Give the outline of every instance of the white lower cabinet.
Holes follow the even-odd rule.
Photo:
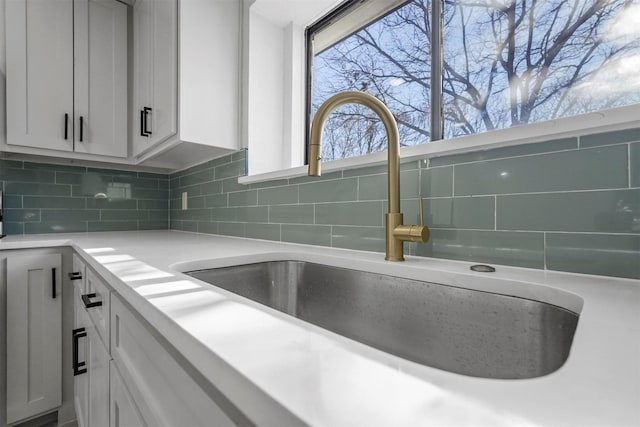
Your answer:
[[[110,427],[143,427],[147,426],[142,417],[134,401],[126,387],[119,372],[113,361],[111,361],[110,378]]]
[[[125,305],[100,276],[84,265],[79,257],[74,256],[73,271],[70,276],[74,282],[75,322],[72,339],[75,403],[79,427],[191,426],[226,426],[235,425],[232,421],[176,360],[142,319]]]
[[[77,419],[79,427],[97,427],[109,425],[109,394],[110,356],[98,333],[97,328],[89,316],[83,303],[81,291],[77,287],[75,291],[76,317],[76,326],[72,334],[73,368],[75,379],[75,402]]]
[[[146,424],[152,426],[230,426],[234,424],[218,405],[200,387],[154,336],[138,317],[132,313],[118,297],[112,294],[111,305],[111,350],[114,361]]]
[[[62,271],[62,254],[26,254],[7,256],[7,346],[7,423],[11,424],[24,419],[53,410],[61,405],[62,401]]]

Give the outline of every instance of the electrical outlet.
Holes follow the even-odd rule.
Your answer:
[[[188,208],[188,194],[185,190],[185,192],[182,192],[182,210],[187,210]]]

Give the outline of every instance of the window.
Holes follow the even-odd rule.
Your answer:
[[[534,123],[640,103],[640,0],[488,0],[482,1],[472,0],[416,0],[397,2],[369,0],[374,3],[385,3],[388,7],[371,7],[355,18],[368,1],[350,1],[307,31],[309,46],[313,45],[309,105],[310,116],[330,95],[347,90],[365,90],[388,104],[398,123],[402,145],[412,145]],[[337,110],[326,123],[323,144],[323,159],[332,160],[361,155],[387,149],[384,129],[372,112],[362,106],[348,105]]]

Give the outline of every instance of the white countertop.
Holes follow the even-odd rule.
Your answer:
[[[468,271],[470,263],[408,256],[405,263],[387,263],[381,254],[172,231],[151,231],[12,236],[0,240],[0,250],[71,245],[120,295],[250,419],[260,425],[375,426],[459,425],[640,426],[640,281],[508,267],[501,267],[490,275]],[[469,377],[419,365],[356,342],[184,275],[182,271],[265,260],[298,259],[529,298],[560,305],[581,314],[568,360],[559,370],[543,377],[521,380],[500,380]]]

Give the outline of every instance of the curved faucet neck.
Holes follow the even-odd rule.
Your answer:
[[[380,118],[384,125],[386,132],[388,144],[388,194],[389,202],[388,213],[400,213],[399,144],[399,134],[395,119],[390,111],[383,102],[368,93],[356,91],[346,91],[332,96],[323,103],[316,113],[312,122],[309,144],[309,176],[321,176],[321,151],[323,128],[328,117],[334,110],[343,105],[355,103],[368,107]]]

